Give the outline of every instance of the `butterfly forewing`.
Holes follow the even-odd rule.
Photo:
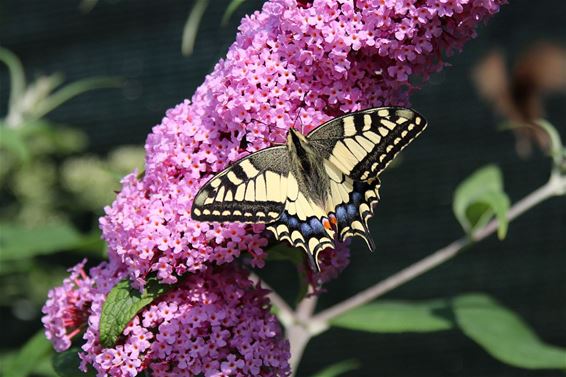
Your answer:
[[[265,223],[273,222],[279,218],[284,209],[287,195],[287,180],[289,173],[289,159],[287,149],[283,146],[278,146],[265,149],[252,154],[236,162],[215,176],[202,187],[196,195],[193,203],[192,214],[193,219],[203,221]]]
[[[366,110],[350,114],[331,120],[313,131],[307,137],[309,141],[326,160],[354,180],[370,181],[376,178],[403,148],[422,132],[426,126],[426,122],[423,117],[411,109],[392,107]]]

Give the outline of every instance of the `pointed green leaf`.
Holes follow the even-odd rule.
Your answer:
[[[182,39],[181,51],[184,56],[188,56],[192,54],[194,47],[198,31],[199,26],[209,2],[208,0],[196,0],[185,24],[183,32]]]
[[[24,73],[23,66],[21,62],[16,55],[9,50],[0,47],[0,62],[3,62],[8,68],[10,75],[10,85],[11,87],[9,101],[9,108],[15,105],[16,101],[23,97],[26,85],[25,75]]]
[[[112,347],[126,326],[141,309],[168,291],[172,285],[165,285],[158,282],[156,278],[149,278],[143,293],[132,287],[130,281],[127,279],[120,281],[109,293],[103,305],[99,326],[100,330],[100,343],[105,347]]]
[[[81,350],[77,347],[74,347],[66,351],[59,353],[55,353],[52,359],[53,368],[60,377],[93,377],[97,375],[90,367],[87,373],[82,372],[79,368],[80,363],[80,359],[78,355]]]
[[[356,308],[332,320],[331,325],[333,326],[362,331],[382,333],[426,332],[446,330],[453,327],[453,323],[450,319],[449,304],[448,300],[414,301],[416,302],[404,301],[383,300]]]
[[[476,230],[484,226],[490,221],[494,215],[499,221],[498,236],[501,240],[505,237],[508,226],[507,213],[510,206],[510,202],[508,197],[503,190],[503,182],[500,169],[493,165],[489,165],[478,170],[460,184],[455,191],[453,203],[453,210],[456,217],[466,232],[470,235]]]
[[[70,249],[78,245],[82,242],[83,236],[67,223],[63,222],[54,222],[40,227],[28,229],[19,225],[14,225],[6,223],[0,223],[0,262],[29,258],[38,255],[44,255]]]
[[[222,17],[221,24],[223,26],[227,25],[229,21],[232,16],[236,11],[246,0],[232,0],[228,5]]]
[[[464,333],[478,344],[492,356],[502,362],[516,367],[530,369],[566,369],[566,349],[550,345],[543,342],[538,337],[518,315],[498,303],[488,296],[481,294],[470,294],[457,297],[453,302],[453,308],[458,325]]]
[[[344,373],[354,370],[358,369],[360,365],[358,361],[354,360],[346,360],[332,365],[318,372],[310,377],[336,377]]]

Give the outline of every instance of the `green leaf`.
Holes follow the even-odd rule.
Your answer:
[[[560,135],[555,127],[551,123],[543,119],[541,119],[536,122],[547,132],[551,142],[550,149],[550,154],[555,160],[559,158],[563,157],[562,154],[564,150]]]
[[[55,222],[36,228],[26,228],[22,226],[5,223],[0,223],[0,262],[29,258],[38,255],[44,255],[70,249],[80,244],[83,238],[81,234],[75,230],[72,226],[64,222]]]
[[[228,5],[222,17],[221,24],[223,26],[227,25],[230,19],[235,12],[246,0],[232,0]]]
[[[5,365],[3,367],[3,375],[13,377],[24,377],[30,375],[40,361],[50,355],[52,351],[51,343],[46,339],[43,331],[38,331],[33,337],[29,339],[19,352],[12,358],[5,361]]]
[[[10,84],[11,86],[9,102],[9,106],[8,112],[16,102],[19,99],[24,95],[26,84],[25,76],[22,63],[15,54],[8,50],[0,47],[0,61],[4,63],[8,68],[10,75]]]
[[[332,365],[322,370],[311,376],[312,377],[335,377],[347,372],[358,369],[360,365],[358,361],[354,360],[346,360]]]
[[[450,319],[450,309],[448,300],[435,300],[416,302],[405,301],[383,300],[356,308],[332,320],[331,325],[333,326],[362,331],[381,333],[428,332],[446,330],[453,327],[453,323]]]
[[[11,151],[18,159],[22,163],[29,161],[30,157],[30,153],[22,134],[15,129],[8,128],[4,122],[0,122],[0,148],[4,148]]]
[[[516,367],[530,369],[566,369],[566,349],[546,344],[540,340],[537,336],[519,316],[510,310],[502,306],[488,296],[481,294],[469,294],[453,299],[453,307],[457,323],[464,333],[487,351],[492,356],[502,362]]]
[[[60,377],[87,377],[96,376],[96,373],[90,367],[87,373],[82,372],[79,368],[80,363],[80,359],[78,355],[81,350],[77,347],[74,347],[66,351],[59,353],[55,353],[52,359],[53,368]]]
[[[278,242],[278,243],[268,246],[267,250],[268,256],[267,255],[268,260],[277,261],[288,261],[292,263],[297,266],[302,265],[304,260],[302,251],[297,248],[289,247],[284,243]]]
[[[556,128],[549,122],[543,119],[541,119],[536,122],[548,133],[551,142],[550,149],[550,154],[553,160],[553,174],[559,175],[566,174],[566,148],[564,148],[560,135]]]
[[[460,184],[455,191],[453,203],[453,210],[456,217],[468,235],[472,235],[476,230],[481,228],[487,224],[491,219],[495,215],[499,222],[498,233],[498,238],[504,239],[508,228],[508,222],[507,215],[510,205],[510,201],[503,189],[503,182],[500,169],[493,165],[489,165],[478,170]]]
[[[147,282],[144,291],[141,292],[131,286],[131,282],[127,279],[120,281],[109,293],[103,305],[99,326],[100,330],[100,343],[105,347],[112,347],[126,326],[141,309],[168,291],[172,285],[164,285],[158,282],[156,278],[150,278]]]
[[[196,0],[187,20],[185,24],[183,32],[182,39],[181,51],[184,56],[188,56],[192,54],[194,47],[196,39],[199,26],[205,11],[208,6],[209,0]]]
[[[299,289],[297,294],[296,303],[301,302],[308,292],[309,283],[304,266],[304,255],[302,251],[297,248],[290,247],[283,243],[277,243],[267,247],[268,257],[266,258],[270,261],[287,261],[292,263],[296,267],[299,280]]]

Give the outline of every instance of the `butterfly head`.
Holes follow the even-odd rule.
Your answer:
[[[299,131],[293,128],[290,128],[287,135],[287,145],[291,148],[295,150],[300,149],[304,149],[304,145],[308,144],[308,142],[305,136]]]

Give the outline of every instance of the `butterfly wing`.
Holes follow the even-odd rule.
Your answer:
[[[311,189],[301,178],[301,172],[297,171],[290,171],[288,178],[288,182],[287,195],[285,207],[280,218],[267,226],[267,230],[271,231],[278,240],[286,240],[295,247],[303,249],[311,259],[312,265],[318,268],[317,254],[327,247],[334,248],[334,232],[328,225],[326,228],[324,224],[325,218],[327,222],[328,212],[316,202],[311,194]]]
[[[254,153],[236,162],[215,176],[200,189],[193,202],[192,213],[192,218],[200,221],[259,223],[269,223],[278,219],[284,210],[287,193],[287,178],[289,174],[289,156],[285,146],[277,146],[264,149]]]
[[[376,178],[396,156],[403,149],[426,128],[426,121],[422,116],[413,110],[407,108],[393,107],[384,107],[365,110],[349,114],[332,120],[322,125],[310,133],[307,138],[316,150],[331,164],[344,174],[350,177],[355,181],[370,181]]]
[[[367,109],[331,120],[317,128],[307,136],[308,141],[323,159],[323,166],[330,179],[330,190],[326,203],[326,210],[330,213],[334,213],[337,221],[338,239],[342,241],[350,237],[359,236],[365,240],[370,250],[374,250],[374,244],[369,232],[367,222],[373,214],[373,207],[379,200],[380,174],[402,149],[406,146],[426,128],[426,120],[412,109],[393,107]]]

